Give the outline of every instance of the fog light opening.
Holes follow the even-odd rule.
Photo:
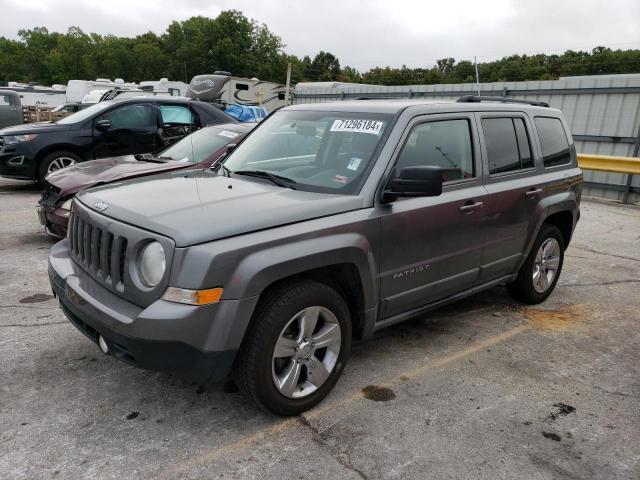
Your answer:
[[[109,349],[108,345],[106,341],[102,335],[99,335],[98,340],[98,344],[101,351],[105,354],[109,354]]]

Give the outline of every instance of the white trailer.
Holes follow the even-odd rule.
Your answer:
[[[7,87],[1,87],[2,89],[15,91],[20,97],[22,106],[29,107],[29,106],[40,107],[50,107],[52,108],[66,103],[65,85],[54,85],[50,87],[34,84],[27,84],[16,82],[8,82]]]
[[[170,81],[166,78],[162,78],[158,81],[142,81],[138,84],[140,89],[155,94],[166,94],[172,96],[185,96],[188,86],[187,84],[181,81]]]
[[[111,81],[110,79],[100,79],[92,80],[68,80],[66,91],[66,103],[81,103],[86,95],[90,92],[96,90],[110,90],[116,88],[124,90],[133,90],[139,88],[137,84],[124,82],[122,79],[115,79],[115,81]]]

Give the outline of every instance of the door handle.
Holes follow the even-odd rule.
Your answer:
[[[525,192],[525,196],[528,198],[533,198],[542,193],[543,189],[542,188],[538,188],[536,189],[531,189]]]
[[[483,202],[478,202],[468,201],[463,205],[459,207],[459,211],[462,213],[466,214],[470,214],[479,209],[483,207]]]

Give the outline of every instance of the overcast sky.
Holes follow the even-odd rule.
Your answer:
[[[16,39],[18,29],[44,26],[53,31],[65,31],[70,25],[77,25],[85,31],[122,36],[133,36],[152,30],[160,35],[172,20],[183,20],[196,15],[215,17],[221,10],[240,9],[246,16],[267,24],[270,29],[282,38],[289,53],[312,56],[320,50],[327,50],[338,56],[342,65],[351,65],[363,71],[374,66],[432,66],[438,58],[472,59],[475,54],[481,62],[515,53],[560,53],[567,49],[589,49],[601,45],[624,49],[640,47],[640,0],[448,0],[442,1],[376,0],[133,0],[84,1],[80,0],[0,0],[0,35]]]

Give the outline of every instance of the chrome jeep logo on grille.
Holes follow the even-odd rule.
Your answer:
[[[106,210],[109,206],[109,204],[108,204],[103,201],[100,201],[96,203],[95,202],[94,206],[98,211],[102,211]]]

